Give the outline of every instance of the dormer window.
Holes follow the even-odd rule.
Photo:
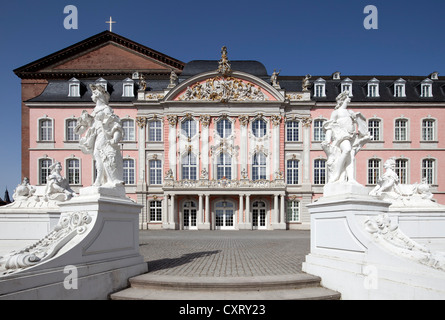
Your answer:
[[[320,78],[314,82],[314,91],[315,97],[326,97],[326,91],[325,86],[326,88],[326,82],[324,79]]]
[[[70,81],[69,79],[69,92],[68,96],[71,97],[80,97],[80,82],[78,79],[74,78],[73,77]]]
[[[353,96],[352,89],[352,80],[348,78],[346,78],[346,79],[342,81],[341,86],[341,92],[349,91],[349,96],[351,97]]]
[[[432,80],[427,78],[428,79],[423,80],[421,84],[421,97],[425,98],[429,98],[433,97],[432,90],[432,85],[433,81]]]
[[[394,84],[394,97],[406,97],[405,89],[405,85],[406,81],[402,79],[398,79]]]
[[[379,97],[379,79],[378,81],[375,77],[368,82],[368,92],[367,97]]]
[[[123,92],[122,96],[125,97],[134,97],[134,80],[128,78],[123,81]]]
[[[108,90],[107,85],[107,80],[103,79],[104,78],[100,78],[98,79],[97,79],[95,83],[96,85],[100,85],[104,87],[106,92]]]

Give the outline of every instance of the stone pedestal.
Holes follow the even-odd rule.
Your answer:
[[[148,268],[139,252],[139,236],[138,223],[141,206],[126,198],[124,189],[113,189],[91,187],[80,190],[80,196],[60,205],[61,215],[58,226],[46,237],[32,247],[25,250],[23,254],[9,257],[9,263],[24,263],[21,269],[9,269],[0,276],[0,299],[107,299],[108,295],[127,286],[129,277],[147,272]],[[76,281],[77,288],[67,288],[66,283],[67,276],[75,277],[70,282]],[[41,260],[33,264],[33,259],[29,259],[30,254],[34,254]],[[75,273],[67,273],[67,266],[75,270]]]

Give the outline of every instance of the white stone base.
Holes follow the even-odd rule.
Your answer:
[[[286,224],[284,223],[273,223],[272,225],[272,229],[275,230],[286,230],[287,228]]]
[[[60,216],[60,211],[50,212],[46,210],[27,209],[29,210],[21,209],[11,209],[7,210],[5,209],[0,212],[0,240],[37,240],[48,234],[55,226],[59,220]]]

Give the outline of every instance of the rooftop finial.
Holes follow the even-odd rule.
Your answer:
[[[226,76],[230,74],[232,70],[227,57],[227,47],[225,46],[223,46],[221,50],[221,59],[219,62],[218,72]]]

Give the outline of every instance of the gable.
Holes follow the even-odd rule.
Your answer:
[[[115,44],[110,43],[108,44],[90,51],[81,55],[62,62],[54,66],[50,66],[41,71],[48,71],[53,70],[58,71],[77,70],[75,71],[92,70],[126,70],[130,71],[139,70],[168,70],[172,69],[165,64],[148,57],[142,55],[138,53]]]

